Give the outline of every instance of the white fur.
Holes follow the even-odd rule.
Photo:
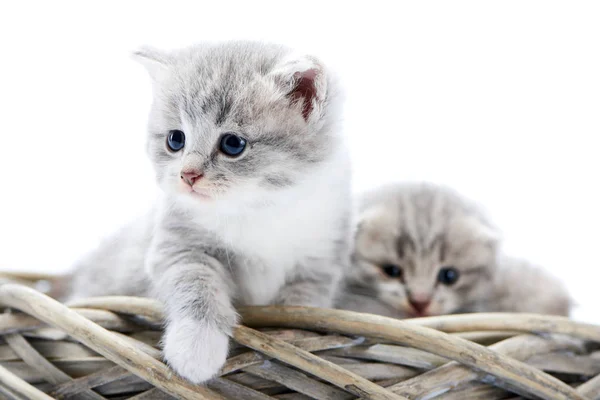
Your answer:
[[[245,268],[240,269],[237,279],[241,292],[241,299],[244,304],[264,305],[269,304],[295,268],[309,257],[332,253],[335,240],[339,235],[339,228],[335,223],[341,202],[346,202],[349,196],[347,183],[350,168],[347,153],[343,150],[329,161],[315,170],[310,180],[303,181],[291,188],[270,196],[268,204],[253,209],[249,212],[235,200],[235,195],[231,196],[231,202],[223,199],[213,203],[208,202],[199,210],[197,202],[189,212],[199,223],[219,235],[221,240],[229,245],[246,258]]]
[[[227,358],[229,338],[225,334],[201,321],[190,318],[180,318],[170,323],[165,331],[163,352],[171,367],[180,375],[195,383],[201,383],[215,376]]]

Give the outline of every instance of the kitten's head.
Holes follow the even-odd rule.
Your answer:
[[[482,284],[497,261],[498,234],[476,206],[449,189],[426,184],[404,184],[385,187],[365,195],[361,205],[360,220],[356,236],[354,267],[351,277],[353,289],[373,296],[407,316],[441,315],[456,312],[479,300]]]
[[[219,44],[205,44],[169,53],[148,49],[139,50],[134,56],[147,67],[153,82],[153,104],[149,122],[148,150],[161,188],[166,192],[196,203],[209,203],[215,200],[259,203],[269,198],[269,194],[294,186],[297,182],[310,177],[314,167],[331,158],[342,141],[333,125],[337,123],[339,100],[331,76],[315,57],[294,54],[282,46],[250,42],[228,42]]]

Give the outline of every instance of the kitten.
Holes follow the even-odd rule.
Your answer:
[[[147,49],[134,54],[148,70],[152,79],[154,100],[149,121],[148,150],[162,194],[154,209],[144,217],[125,227],[82,262],[74,276],[71,299],[85,296],[119,294],[156,296],[165,305],[164,357],[176,372],[193,382],[202,382],[214,376],[226,360],[228,339],[238,319],[235,306],[276,304],[327,307],[332,305],[334,292],[344,269],[349,263],[351,235],[350,211],[351,207],[349,160],[340,126],[341,97],[332,73],[314,57],[295,54],[283,46],[250,42],[229,42],[220,44],[205,44],[170,53]]]
[[[352,266],[345,278],[345,284],[337,304],[342,308],[400,318],[467,312],[502,311],[509,312],[535,312],[568,315],[571,302],[563,286],[556,280],[524,262],[503,256],[499,254],[500,238],[498,230],[492,225],[480,207],[449,188],[428,184],[407,183],[386,186],[365,194],[359,205],[359,223],[356,235]]]

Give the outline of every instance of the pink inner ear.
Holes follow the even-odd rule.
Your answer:
[[[313,100],[316,96],[316,90],[315,81],[317,74],[317,69],[310,69],[302,72],[296,72],[294,76],[296,83],[295,87],[289,95],[293,102],[299,101],[303,101],[302,114],[305,120],[307,120],[313,109]]]

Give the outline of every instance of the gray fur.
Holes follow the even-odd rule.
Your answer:
[[[359,205],[359,223],[356,235],[352,267],[345,278],[344,286],[337,303],[339,307],[401,318],[420,315],[411,305],[409,299],[416,292],[432,300],[424,315],[433,315],[479,311],[534,312],[563,315],[568,315],[571,305],[571,301],[563,285],[543,271],[524,261],[510,258],[500,254],[500,234],[479,206],[449,188],[425,183],[406,183],[389,185],[364,194]],[[450,286],[437,282],[438,270],[449,266],[456,268],[460,274],[458,281]],[[397,265],[403,272],[402,279],[388,277],[381,268],[387,264]]]
[[[488,290],[482,300],[475,305],[464,310],[470,312],[521,312],[554,315],[569,316],[574,303],[563,282],[551,275],[542,268],[522,259],[501,255],[499,259],[498,267],[495,272],[491,281],[484,283]]]
[[[330,306],[343,269],[349,264],[351,195],[348,160],[339,124],[341,98],[333,75],[314,57],[294,54],[283,46],[249,42],[231,42],[222,44],[205,44],[170,53],[147,49],[139,51],[136,56],[147,68],[153,81],[154,99],[148,127],[148,152],[163,193],[156,206],[147,216],[127,226],[81,262],[75,274],[70,298],[97,295],[120,294],[152,295],[164,302],[167,319],[164,346],[165,358],[178,373],[195,382],[205,381],[218,372],[227,354],[227,338],[238,319],[234,306],[252,304],[282,304]],[[292,99],[289,94],[294,90],[298,73],[316,71],[309,115],[304,115],[302,99]],[[217,149],[221,135],[231,132],[242,136],[249,142],[246,151],[238,158],[227,157]],[[174,129],[185,131],[186,141],[183,151],[173,153],[167,149],[166,140],[169,131]],[[180,173],[184,168],[193,168],[203,172],[203,179],[191,189],[181,182]],[[197,190],[211,198],[195,195]]]

